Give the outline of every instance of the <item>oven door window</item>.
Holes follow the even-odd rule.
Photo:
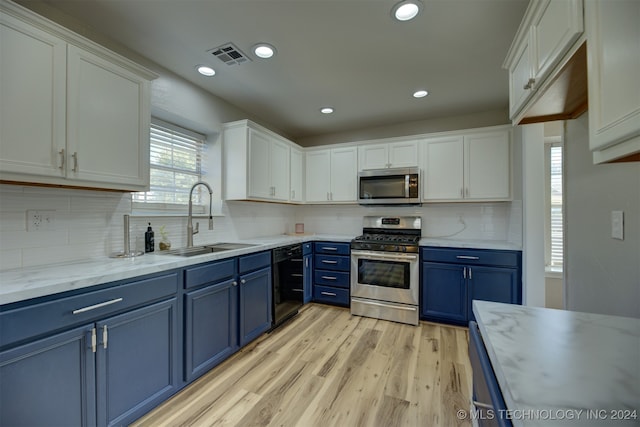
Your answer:
[[[410,289],[410,263],[404,262],[382,260],[358,259],[358,283],[367,285],[389,287],[391,288]]]

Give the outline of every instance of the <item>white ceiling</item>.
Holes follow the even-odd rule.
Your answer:
[[[120,43],[277,128],[293,139],[428,119],[505,109],[509,106],[507,73],[501,67],[529,0],[424,0],[423,12],[413,21],[401,23],[392,19],[390,12],[395,0],[44,0],[51,6],[83,22],[94,31]],[[254,60],[237,66],[228,66],[206,51],[230,41]],[[256,42],[269,42],[277,48],[277,56],[270,60],[255,58],[250,49]],[[208,64],[218,73],[207,79],[194,71],[197,64]],[[431,95],[416,100],[410,95],[419,88],[426,88]],[[318,112],[321,106],[335,107],[335,113],[327,116]],[[20,4],[29,5],[30,0],[20,0]]]

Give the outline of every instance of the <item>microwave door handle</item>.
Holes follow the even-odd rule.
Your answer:
[[[407,174],[405,176],[405,198],[409,198],[410,196],[410,176],[411,175]]]

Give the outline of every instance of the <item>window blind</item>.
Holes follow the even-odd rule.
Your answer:
[[[201,179],[202,165],[202,154],[204,149],[205,137],[199,134],[153,118],[150,130],[150,191],[134,193],[133,202],[142,203],[149,207],[161,209],[169,209],[188,204],[190,190],[194,183]],[[202,196],[200,186],[194,191],[193,200],[194,204],[200,204]]]
[[[562,166],[563,147],[559,145],[552,145],[550,148],[549,158],[550,164],[550,198],[549,202],[550,214],[550,250],[548,261],[550,267],[563,267],[563,221]]]

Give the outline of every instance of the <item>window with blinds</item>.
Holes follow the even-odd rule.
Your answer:
[[[205,142],[205,136],[199,134],[153,118],[150,131],[150,191],[133,193],[133,201],[140,209],[165,210],[184,210],[184,206],[188,204],[190,190],[194,183],[201,179],[202,165],[202,158]],[[202,198],[200,185],[194,192],[193,197],[194,206],[200,204]]]
[[[547,228],[546,233],[546,260],[547,268],[553,271],[562,271],[563,263],[563,172],[563,146],[558,143],[546,144],[546,168],[547,172],[546,205]]]

